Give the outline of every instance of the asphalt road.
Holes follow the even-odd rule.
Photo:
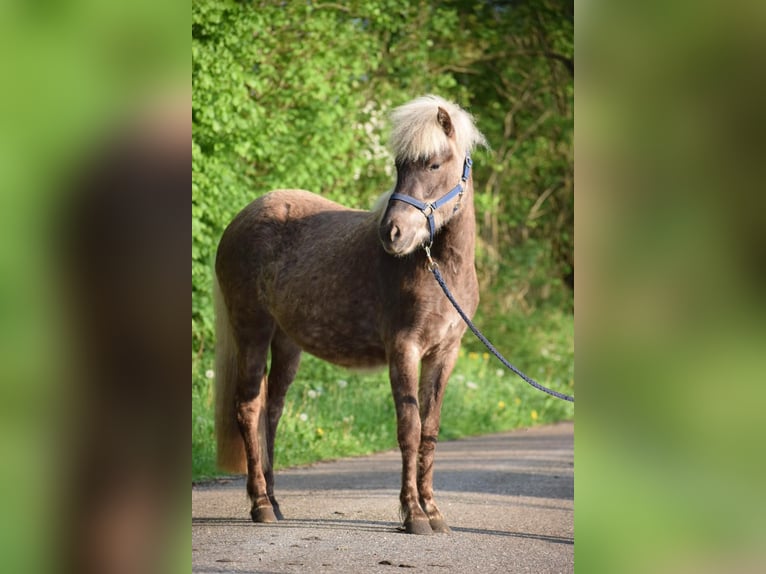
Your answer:
[[[565,423],[438,444],[434,480],[437,502],[452,529],[451,535],[411,536],[398,531],[398,495],[400,475],[400,454],[396,451],[279,471],[276,478],[277,497],[286,519],[276,525],[254,524],[249,520],[249,507],[242,479],[202,484],[192,487],[192,572],[279,573],[391,573],[403,571],[453,573],[573,573],[574,551],[574,523],[573,424]]]

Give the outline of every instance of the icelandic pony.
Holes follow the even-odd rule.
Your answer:
[[[265,194],[246,206],[227,227],[218,247],[215,269],[216,345],[216,427],[219,467],[232,472],[246,472],[253,522],[273,522],[283,518],[274,495],[274,441],[287,390],[297,372],[302,350],[347,369],[388,365],[397,419],[397,435],[403,462],[400,499],[404,529],[410,533],[450,532],[435,502],[432,484],[434,457],[444,391],[456,360],[465,326],[431,276],[422,246],[432,241],[430,249],[452,291],[471,317],[478,304],[478,286],[474,263],[475,218],[469,154],[474,146],[487,143],[468,114],[455,104],[426,95],[392,111],[392,144],[397,172],[396,187],[371,211],[353,210],[303,190],[278,190]],[[433,203],[459,184],[461,193],[442,205]]]

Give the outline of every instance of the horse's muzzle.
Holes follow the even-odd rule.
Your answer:
[[[415,250],[423,242],[422,229],[420,234],[412,226],[409,221],[401,221],[400,218],[394,218],[387,215],[380,224],[379,229],[379,237],[381,244],[386,252],[395,256],[403,256],[408,254]],[[424,223],[424,219],[419,213],[415,212],[421,225]],[[410,220],[410,213],[401,218],[405,220]]]
[[[379,237],[382,245],[385,251],[390,254],[399,256],[404,254],[401,244],[402,233],[401,228],[392,221],[382,222],[379,228]]]

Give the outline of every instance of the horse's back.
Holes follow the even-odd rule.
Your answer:
[[[333,227],[347,233],[349,227],[356,227],[361,222],[369,218],[370,212],[352,209],[305,190],[281,189],[272,191],[257,198],[240,211],[225,231],[221,241],[223,249],[228,241],[248,241],[266,234],[269,243],[277,243],[281,235],[287,236],[293,241],[300,238],[302,232],[311,229],[316,233],[324,233],[329,238]]]
[[[261,218],[284,223],[303,219],[324,212],[353,212],[358,210],[353,210],[309,191],[297,189],[278,189],[265,194],[256,199],[244,209],[243,213],[251,212]]]

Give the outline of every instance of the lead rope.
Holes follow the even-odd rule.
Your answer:
[[[430,251],[430,246],[424,246],[428,262],[429,269],[433,274],[436,280],[449,300],[466,324],[478,339],[485,345],[488,350],[510,370],[536,389],[555,397],[574,403],[574,397],[549,389],[538,383],[519,370],[504,357],[481,332],[474,324],[461,308],[447,286],[439,270],[436,262],[432,259]]]

